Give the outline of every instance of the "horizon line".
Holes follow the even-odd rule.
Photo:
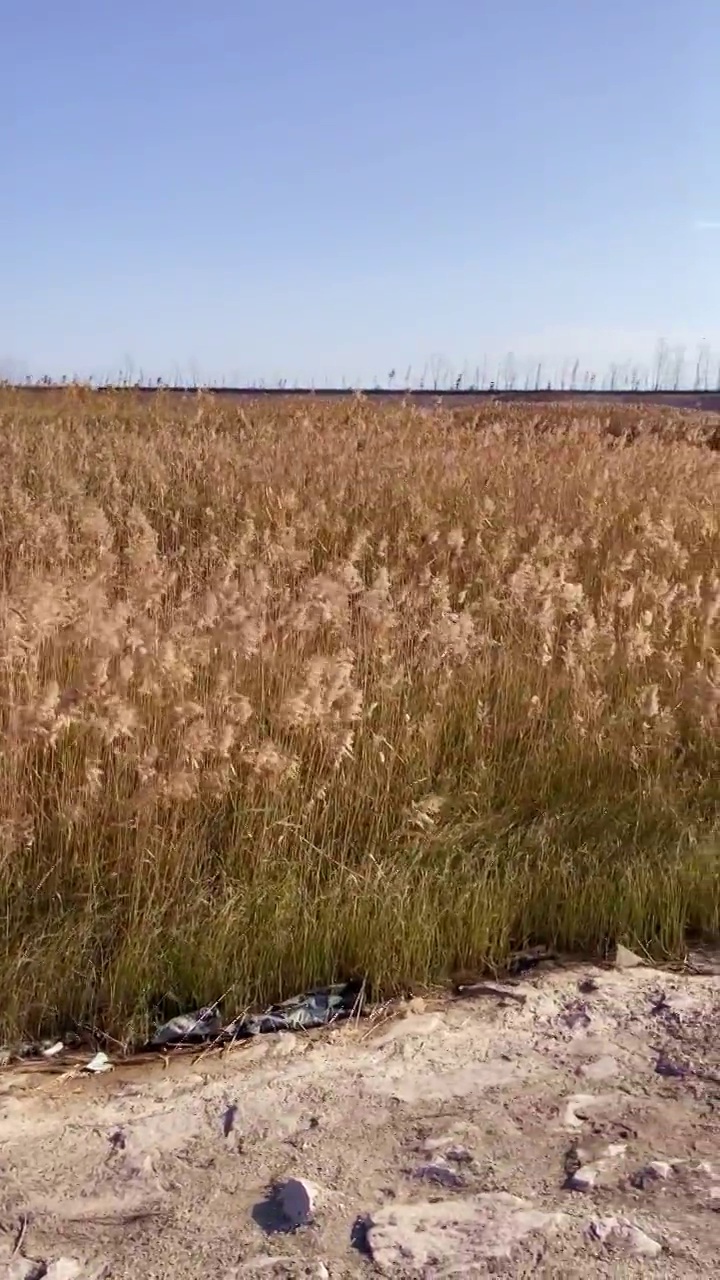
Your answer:
[[[187,384],[90,383],[81,380],[74,382],[42,382],[22,383],[0,382],[0,388],[32,395],[36,394],[68,391],[76,387],[108,394],[130,393],[145,396],[168,394],[175,396],[197,396],[205,394],[224,399],[266,399],[313,398],[325,400],[363,398],[397,401],[410,400],[471,402],[475,401],[555,403],[577,400],[656,404],[720,412],[720,388],[660,387],[615,388],[543,387],[539,388],[467,387],[462,388],[338,387],[222,386]]]

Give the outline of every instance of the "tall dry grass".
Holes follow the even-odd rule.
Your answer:
[[[91,1023],[122,1039],[144,1034],[148,1016],[224,997],[232,1007],[361,970],[383,990],[503,959],[512,946],[541,941],[586,952],[617,938],[671,953],[690,932],[717,932],[719,915],[720,741],[720,455],[702,443],[713,424],[659,409],[485,406],[474,412],[307,402],[234,406],[209,399],[137,398],[72,390],[35,401],[7,390],[0,399],[0,905],[0,1031],[5,1036]]]

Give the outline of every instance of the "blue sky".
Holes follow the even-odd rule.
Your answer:
[[[3,164],[0,204],[0,376],[25,372],[106,376],[120,369],[147,376],[366,383],[396,371],[490,371],[511,351],[518,366],[556,371],[576,357],[601,371],[612,361],[651,360],[658,338],[685,348],[689,368],[703,342],[720,358],[720,4],[715,0],[368,0],[217,0],[205,6],[183,0],[126,0],[122,7],[91,0],[5,0],[0,6],[0,130]]]

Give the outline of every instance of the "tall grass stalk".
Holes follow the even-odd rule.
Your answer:
[[[674,953],[690,933],[717,934],[720,903],[720,454],[706,447],[713,421],[654,408],[565,406],[426,410],[397,404],[277,402],[238,405],[70,389],[30,401],[9,390],[0,396],[0,1034],[11,1037],[92,1024],[123,1040],[142,1036],[151,1017],[225,996],[230,1007],[271,999],[315,983],[362,971],[383,992],[490,963],[531,941],[593,953],[615,938]]]

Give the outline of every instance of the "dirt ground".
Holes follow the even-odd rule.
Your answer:
[[[522,977],[506,999],[493,994],[412,1002],[386,1020],[364,1020],[320,1033],[264,1036],[228,1052],[117,1066],[110,1074],[89,1078],[6,1068],[0,1075],[0,1275],[17,1280],[105,1277],[149,1280],[260,1277],[478,1276],[607,1277],[713,1275],[720,1263],[720,971],[685,975],[657,969],[557,966]],[[292,1230],[282,1208],[282,1189],[293,1178],[312,1182],[313,1220]]]

